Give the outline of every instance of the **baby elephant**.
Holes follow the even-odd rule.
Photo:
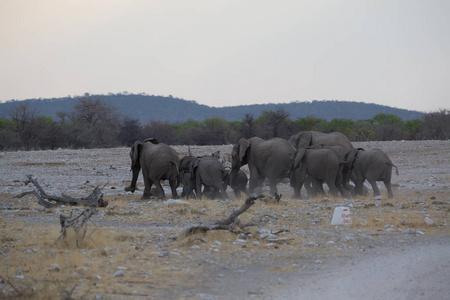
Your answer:
[[[224,183],[223,183],[225,188],[229,185],[232,189],[236,198],[237,199],[241,198],[241,194],[242,192],[245,196],[246,195],[248,194],[247,190],[247,186],[248,180],[247,176],[243,170],[231,169],[226,175],[224,179]]]
[[[343,164],[346,176],[349,177],[353,169],[356,176],[355,189],[355,193],[362,195],[363,193],[363,184],[366,179],[372,186],[374,196],[380,195],[380,192],[375,181],[383,181],[388,193],[388,197],[392,199],[393,195],[391,184],[392,167],[396,167],[396,174],[399,174],[397,168],[383,151],[379,149],[373,149],[366,151],[361,148],[350,150],[345,156]]]

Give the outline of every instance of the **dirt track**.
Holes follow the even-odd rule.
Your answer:
[[[65,150],[0,153],[0,201],[1,237],[0,274],[25,293],[31,289],[35,295],[56,294],[69,290],[75,285],[73,296],[77,298],[150,298],[234,299],[251,298],[264,299],[309,296],[328,300],[329,292],[344,287],[346,291],[353,291],[353,286],[344,284],[346,276],[334,276],[346,270],[348,274],[359,274],[360,285],[374,282],[378,285],[388,285],[381,278],[387,271],[380,267],[377,272],[364,273],[373,263],[390,266],[397,279],[413,273],[406,265],[419,265],[416,255],[401,255],[423,249],[424,245],[437,245],[445,250],[450,242],[448,218],[450,210],[450,141],[413,141],[354,143],[356,147],[383,149],[399,168],[400,176],[393,175],[394,199],[386,200],[386,189],[380,184],[383,199],[374,199],[370,196],[345,199],[321,198],[305,200],[290,199],[292,191],[288,184],[283,183],[278,186],[283,196],[280,203],[259,202],[242,216],[243,221],[266,215],[272,216],[261,219],[260,228],[273,231],[288,230],[270,241],[256,237],[258,228],[252,228],[251,235],[237,235],[226,232],[218,232],[190,237],[180,241],[172,241],[172,237],[188,226],[209,220],[222,218],[241,205],[243,201],[189,200],[188,204],[173,206],[159,200],[139,201],[141,191],[131,195],[123,190],[130,180],[128,149]],[[49,194],[87,195],[95,186],[105,184],[104,193],[110,204],[93,219],[98,228],[82,251],[54,241],[58,239],[59,213],[68,214],[72,207],[43,210],[32,196],[16,200],[12,196],[33,188],[22,184],[26,174],[33,174]],[[330,222],[335,206],[350,206],[353,222],[351,226],[331,226]],[[194,155],[204,155],[220,149],[223,155],[231,151],[231,145],[214,147],[190,147]],[[430,289],[447,291],[440,285],[427,286],[428,282],[418,273],[419,282],[411,288],[427,291],[422,298],[428,299]],[[17,292],[5,281],[0,283],[0,289],[2,294],[13,298]],[[379,297],[403,299],[405,294],[380,294],[373,295],[370,299]],[[448,256],[442,256],[443,260],[441,276],[448,276]],[[181,157],[187,153],[187,147],[175,147]],[[358,289],[345,298],[358,299]],[[76,262],[72,262],[75,253],[81,253]],[[409,287],[399,279],[398,283],[402,288]],[[58,265],[58,272],[51,269],[53,263]],[[392,261],[399,262],[399,267],[392,267]],[[114,276],[119,270],[124,276]],[[141,177],[138,185],[143,186]],[[347,277],[351,282],[355,277]]]

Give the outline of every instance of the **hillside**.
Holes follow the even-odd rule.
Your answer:
[[[189,119],[201,121],[208,118],[217,117],[232,121],[240,121],[247,114],[253,114],[256,119],[264,110],[272,111],[282,109],[290,113],[289,118],[294,120],[300,117],[312,116],[330,121],[335,118],[344,119],[361,120],[370,119],[380,113],[392,114],[396,115],[405,121],[422,117],[421,112],[395,108],[381,105],[346,101],[327,101],[295,102],[280,104],[260,104],[226,107],[217,108],[199,104],[193,101],[170,97],[147,95],[135,95],[111,94],[109,95],[90,95],[94,98],[98,97],[114,106],[120,114],[127,115],[144,123],[153,120],[167,121],[172,123],[185,121]],[[19,103],[29,103],[29,108],[37,110],[38,114],[55,118],[57,112],[68,112],[72,111],[74,104],[78,101],[78,97],[66,97],[64,98],[40,99],[31,99],[20,101],[9,101],[5,103],[0,103],[0,117],[9,118],[9,112],[11,108]]]

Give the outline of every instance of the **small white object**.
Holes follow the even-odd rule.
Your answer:
[[[352,223],[351,217],[350,215],[350,211],[348,207],[336,207],[334,211],[331,223],[331,225],[347,225]]]

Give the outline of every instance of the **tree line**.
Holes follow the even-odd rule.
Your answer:
[[[130,146],[134,141],[152,137],[162,142],[173,145],[208,145],[235,144],[241,137],[248,138],[256,136],[266,139],[277,137],[288,139],[292,135],[298,132],[311,130],[323,132],[341,131],[352,141],[423,140],[445,140],[450,138],[450,112],[444,109],[426,114],[420,119],[404,121],[396,115],[380,113],[368,120],[333,119],[329,121],[312,116],[291,120],[287,111],[280,109],[273,111],[265,111],[255,119],[254,114],[248,114],[240,121],[228,121],[222,118],[209,118],[202,121],[189,120],[173,124],[166,121],[152,121],[142,124],[137,119],[120,113],[111,105],[99,98],[89,97],[80,97],[71,112],[58,112],[56,119],[40,115],[26,103],[19,103],[9,111],[9,118],[0,118],[0,150],[35,150],[65,148],[104,148]]]

